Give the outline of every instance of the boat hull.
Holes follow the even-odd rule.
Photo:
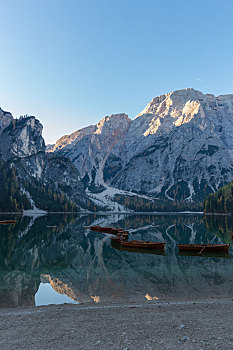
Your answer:
[[[120,239],[115,237],[111,237],[112,242],[121,246],[124,247],[138,249],[151,249],[164,250],[165,246],[165,242],[154,242],[136,241],[123,241]]]

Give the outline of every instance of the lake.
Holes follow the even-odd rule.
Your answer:
[[[233,216],[207,216],[195,214],[167,214],[153,215],[119,214],[104,215],[92,214],[51,214],[37,218],[8,215],[1,215],[0,220],[16,218],[16,224],[10,225],[0,225],[0,308],[21,307],[65,303],[134,302],[148,302],[148,300],[188,300],[192,300],[207,297],[232,297],[233,278],[232,267],[232,252],[230,248],[230,257],[182,256],[178,255],[177,243],[231,243],[231,237],[233,230]],[[129,239],[157,241],[166,241],[165,255],[150,254],[135,252],[122,251],[111,246],[110,235],[95,232],[82,228],[87,225],[97,225],[119,227],[129,230]]]

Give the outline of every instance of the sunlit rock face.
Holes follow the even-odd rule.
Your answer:
[[[124,159],[124,165],[121,170],[112,181],[113,186],[127,190],[132,190],[156,195],[161,194],[168,198],[174,198],[174,192],[177,188],[180,193],[179,198],[202,199],[206,193],[233,179],[233,139],[231,131],[233,124],[233,95],[222,96],[206,95],[192,89],[185,89],[155,98],[148,105],[132,122],[126,138],[124,152],[122,159]]]
[[[9,125],[1,132],[0,137],[0,153],[4,160],[5,161],[13,163],[17,163],[16,167],[22,176],[32,176],[40,179],[45,161],[44,157],[45,153],[45,144],[44,140],[42,136],[42,131],[43,127],[41,123],[33,116],[23,118],[17,119],[12,119]]]
[[[55,144],[47,144],[46,147],[46,152],[52,152],[54,148]]]
[[[83,182],[91,190],[96,187],[108,185],[119,189],[172,199],[202,200],[206,194],[233,179],[233,138],[232,134],[233,120],[233,95],[216,96],[202,93],[193,89],[184,89],[154,98],[136,118],[131,120],[124,114],[113,115],[104,118],[95,126],[91,126],[64,137],[57,142],[53,150],[69,157],[79,172]]]
[[[79,141],[86,136],[91,134],[96,131],[96,127],[95,125],[91,125],[89,126],[84,128],[76,131],[73,133],[69,135],[66,135],[62,137],[57,141],[55,145],[48,145],[51,147],[48,147],[47,151],[50,152],[52,152],[60,150],[65,147],[70,148],[71,148]]]
[[[54,149],[57,153],[60,149],[60,153],[69,157],[75,166],[79,171],[85,185],[86,186],[98,187],[105,184],[106,178],[105,179],[106,173],[107,159],[117,160],[124,149],[125,134],[127,134],[131,121],[126,114],[115,114],[103,118],[97,125],[81,129],[69,136],[64,137],[57,142]],[[116,166],[113,166],[107,171],[115,173],[116,170],[121,168],[120,163]]]
[[[9,125],[13,119],[13,118],[10,112],[7,112],[3,111],[0,107],[0,134],[1,132],[1,131]]]
[[[45,145],[44,140],[42,136],[42,126],[40,122],[34,117],[29,117],[25,118],[17,119],[11,121],[10,125],[3,130],[1,134],[0,141],[0,149],[3,156],[5,160],[10,160],[14,158],[14,157],[23,158],[32,156],[38,153],[38,152],[45,151]]]

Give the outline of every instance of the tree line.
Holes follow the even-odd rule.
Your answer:
[[[28,192],[33,199],[36,206],[41,209],[48,211],[77,211],[77,205],[66,197],[62,191],[56,189],[53,184],[45,184],[41,181],[34,179],[30,178],[30,182],[28,179],[22,179],[17,177],[17,172],[15,167],[3,161],[2,157],[0,160],[0,212],[13,211],[15,212],[24,210],[31,209],[32,205],[30,199],[24,194],[24,190]]]
[[[176,212],[181,211],[203,211],[203,203],[199,202],[181,201],[176,201],[157,199],[155,200],[151,199],[151,200],[144,198],[136,196],[123,196],[118,194],[113,197],[119,204],[123,205],[127,208],[137,212],[157,212],[155,211],[161,212],[172,211]]]
[[[26,180],[23,181],[24,188],[29,192],[35,203],[36,207],[48,211],[56,211],[54,212],[61,211],[77,211],[77,204],[67,198],[64,193],[60,191],[55,189],[55,187],[51,184],[45,184],[41,181],[34,179],[30,179],[30,181]]]
[[[207,213],[228,213],[233,212],[233,180],[232,182],[220,188],[220,189],[213,193],[209,194],[206,198],[204,202],[204,211]]]
[[[0,163],[0,211],[21,211],[24,209],[31,209],[31,204],[27,197],[21,193],[20,189],[20,185],[17,177],[15,168],[6,164],[1,158]]]

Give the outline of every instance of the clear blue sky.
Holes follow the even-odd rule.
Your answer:
[[[104,116],[114,113],[126,112],[133,119],[152,98],[160,94],[187,87],[192,87],[207,93],[222,94],[233,93],[233,0],[227,0],[92,0],[0,0],[1,17],[0,22],[0,105],[3,109],[11,111],[15,117],[24,114],[33,114],[44,124],[43,134],[47,143],[53,143],[61,136],[98,121]]]

